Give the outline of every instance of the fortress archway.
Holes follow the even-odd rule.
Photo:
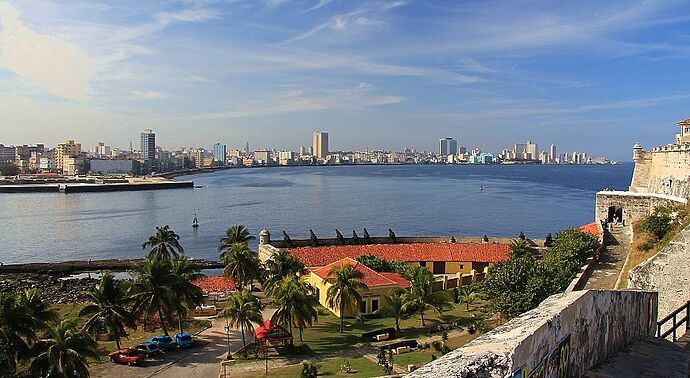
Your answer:
[[[624,221],[623,220],[623,208],[618,206],[609,206],[608,210],[607,221],[609,222],[613,222],[615,217],[620,222]]]

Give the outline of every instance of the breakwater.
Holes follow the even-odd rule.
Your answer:
[[[126,271],[132,269],[134,265],[144,260],[142,259],[110,259],[104,260],[70,261],[51,263],[38,263],[8,264],[0,265],[0,273],[28,273],[45,274],[66,275],[84,272],[113,271]],[[225,267],[222,263],[215,261],[200,259],[191,261],[201,269],[219,269]]]
[[[30,184],[8,185],[0,185],[0,193],[59,193],[103,192],[126,191],[159,190],[166,189],[193,188],[194,184],[192,181],[155,181],[153,182],[137,182],[115,183],[85,183],[63,184]]]

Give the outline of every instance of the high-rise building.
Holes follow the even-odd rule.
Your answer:
[[[271,150],[269,150],[265,148],[261,148],[254,151],[254,158],[257,163],[261,165],[271,165],[272,161],[272,155]]]
[[[227,155],[227,147],[225,144],[217,143],[213,145],[213,154],[214,160],[223,164],[225,164]]]
[[[556,152],[556,148],[555,144],[551,144],[550,149],[550,162],[555,164],[557,159]]]
[[[537,144],[532,142],[533,141],[527,141],[526,146],[526,153],[525,160],[538,160],[539,156],[538,155],[538,148]]]
[[[458,146],[457,141],[449,137],[447,137],[439,140],[439,155],[441,156],[456,155],[458,152]]]
[[[0,163],[9,163],[14,161],[15,159],[16,148],[13,146],[6,146],[2,144],[0,144]]]
[[[57,169],[65,172],[69,169],[65,169],[65,165],[69,158],[74,158],[81,154],[81,144],[77,143],[73,140],[69,140],[65,143],[61,143],[56,146],[55,151],[55,164]]]
[[[146,129],[141,133],[140,144],[140,153],[142,157],[146,160],[155,160],[155,133],[150,129]]]
[[[329,153],[329,137],[328,132],[320,131],[316,131],[313,135],[313,155],[324,160]]]

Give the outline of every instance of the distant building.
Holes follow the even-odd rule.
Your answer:
[[[539,155],[539,161],[543,164],[548,164],[549,162],[549,155],[545,152],[547,151],[542,151]]]
[[[2,144],[0,144],[0,163],[10,163],[14,161],[15,159],[15,151],[16,151],[15,147],[11,146],[7,146]]]
[[[100,158],[107,157],[111,156],[112,151],[110,146],[106,146],[103,142],[99,142],[96,146],[92,148],[90,152],[91,156]]]
[[[321,159],[325,159],[329,152],[329,136],[328,132],[320,131],[316,131],[313,135],[313,142],[312,147],[313,155]]]
[[[263,165],[270,165],[272,162],[272,154],[270,150],[263,148],[262,149],[258,149],[254,151],[254,159],[256,164]]]
[[[193,158],[195,168],[204,168],[205,166],[205,155],[206,151],[203,149],[198,148],[200,149],[194,149],[192,153],[192,160]]]
[[[551,144],[550,149],[550,163],[557,163],[556,146],[555,144]]]
[[[457,141],[449,137],[447,137],[439,140],[439,155],[441,156],[456,155],[458,152],[458,146]]]
[[[81,155],[81,144],[77,143],[73,140],[69,140],[65,143],[61,143],[56,146],[55,151],[55,161],[56,169],[62,171],[63,174],[70,175],[68,172],[77,170],[78,165],[74,160],[68,161],[69,158],[74,158]],[[83,159],[82,161],[82,167],[83,165]]]
[[[141,133],[140,140],[140,152],[144,160],[155,160],[155,147],[156,143],[155,138],[155,133],[150,129],[146,129]]]
[[[279,151],[278,154],[278,161],[279,165],[291,165],[294,159],[294,155],[293,151]]]
[[[217,143],[213,145],[213,154],[214,160],[223,164],[223,166],[226,162],[227,154],[227,147],[225,144]]]
[[[105,175],[110,174],[134,174],[138,165],[137,161],[129,159],[116,160],[106,159],[91,159],[89,162],[89,172],[95,174],[101,174]]]
[[[530,141],[526,141],[528,142],[524,144],[515,144],[513,150],[510,157],[514,160],[539,160],[538,152],[538,148],[537,144]]]

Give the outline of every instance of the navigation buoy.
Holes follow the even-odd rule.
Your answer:
[[[483,185],[480,184],[480,191],[483,191],[484,190]]]
[[[197,220],[197,216],[198,215],[194,214],[194,218],[192,226],[193,228],[197,228],[199,227],[198,218]]]

